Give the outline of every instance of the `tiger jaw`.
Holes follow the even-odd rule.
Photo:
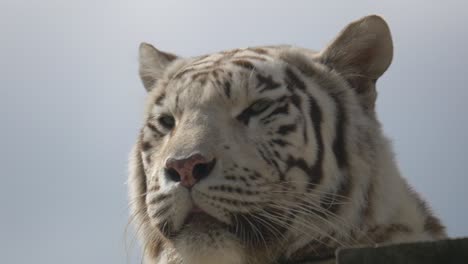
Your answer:
[[[183,187],[178,186],[172,190],[172,194],[164,193],[149,194],[147,197],[148,203],[148,215],[152,217],[153,226],[161,231],[162,234],[169,238],[174,237],[177,233],[183,229],[188,229],[194,231],[200,230],[201,231],[205,230],[207,226],[224,226],[231,224],[228,218],[219,214],[219,212],[208,207],[204,206],[203,202],[197,201],[197,196],[199,200],[204,194],[196,190],[189,190]]]

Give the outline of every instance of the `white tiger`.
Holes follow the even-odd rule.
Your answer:
[[[439,239],[446,237],[445,229],[400,175],[388,141],[383,135],[375,113],[376,81],[390,65],[393,54],[392,38],[386,22],[378,16],[367,16],[348,25],[330,45],[320,52],[289,46],[272,46],[238,49],[192,58],[183,58],[160,51],[145,42],[140,47],[140,74],[148,95],[143,127],[131,155],[129,183],[132,217],[143,245],[145,263],[260,263],[312,263],[332,257],[338,247]]]

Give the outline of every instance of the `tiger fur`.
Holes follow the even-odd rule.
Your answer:
[[[400,175],[389,142],[383,134],[375,112],[376,82],[389,66],[393,55],[392,39],[386,22],[374,14],[349,24],[330,45],[320,52],[289,46],[272,46],[238,49],[192,58],[183,58],[160,51],[145,42],[140,47],[140,75],[148,94],[143,127],[131,155],[129,182],[129,193],[133,221],[143,246],[145,263],[238,263],[315,263],[332,256],[336,248],[361,245],[375,245],[411,241],[440,239],[446,237],[445,228]],[[183,160],[184,170],[169,164]],[[192,165],[185,162],[195,155]]]

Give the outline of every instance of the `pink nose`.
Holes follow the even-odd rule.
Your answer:
[[[209,161],[203,156],[200,154],[194,154],[187,158],[180,159],[176,159],[172,158],[168,159],[165,165],[166,176],[173,181],[178,182],[183,186],[189,188],[193,186],[199,181],[208,176],[216,163],[216,159]]]

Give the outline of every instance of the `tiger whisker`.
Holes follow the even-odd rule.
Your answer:
[[[258,209],[264,216],[269,217],[267,218],[273,222],[274,222],[280,226],[284,227],[289,228],[298,232],[302,232],[302,230],[300,230],[293,226],[289,224],[289,225],[285,222],[278,219],[273,215],[272,215],[267,211],[263,208],[261,208],[259,207]],[[285,240],[286,238],[285,234],[284,234],[280,232],[280,233]]]
[[[323,208],[310,203],[311,204],[303,204],[303,206],[308,205],[306,208],[310,211],[306,214],[313,216],[317,216],[317,215],[314,211],[321,213],[339,222],[348,228],[349,228],[350,231],[354,231],[360,233],[366,239],[373,243],[371,239],[367,237],[366,233],[360,230],[361,229],[338,215],[331,212],[330,211]],[[291,207],[298,206],[295,202],[291,204],[286,204],[284,205],[286,209],[287,209]]]
[[[266,211],[263,211],[264,215],[270,217],[270,220],[278,220],[278,224],[280,224],[290,230],[294,230],[297,232],[307,236],[307,237],[314,238],[313,236],[309,235],[304,231],[310,230],[313,232],[317,233],[324,237],[328,237],[330,239],[334,241],[339,245],[342,246],[347,246],[328,234],[323,232],[321,229],[312,223],[305,223],[296,221],[296,223],[300,225],[300,227],[305,229],[300,230],[296,227],[291,224],[287,223],[288,218],[287,218],[283,215],[278,214]],[[283,220],[284,221],[279,221],[279,220]]]
[[[348,234],[343,232],[342,228],[334,223],[319,215],[307,210],[300,210],[293,208],[289,208],[289,210],[297,213],[301,213],[304,214],[305,218],[307,216],[315,218],[317,218],[322,221],[326,224],[331,227],[332,230],[341,234],[345,234],[348,239],[353,240],[354,240],[354,238]],[[281,206],[278,206],[279,209],[285,209]],[[273,205],[271,206],[276,206],[274,205]]]

